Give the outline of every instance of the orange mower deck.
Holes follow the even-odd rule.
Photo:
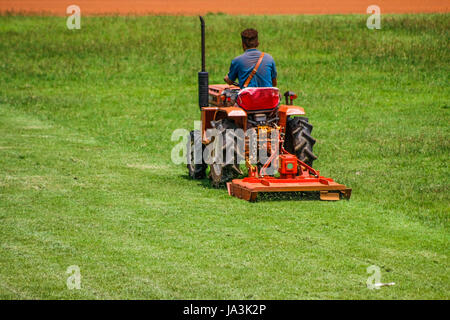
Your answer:
[[[300,191],[311,192],[316,191],[320,192],[320,199],[323,200],[334,201],[342,199],[340,198],[350,199],[352,189],[348,188],[344,185],[335,182],[333,179],[320,176],[318,177],[308,176],[310,177],[299,176],[294,178],[282,179],[268,176],[270,177],[256,178],[249,177],[242,179],[235,179],[231,182],[227,183],[228,194],[247,201],[255,201],[259,192],[293,192]]]

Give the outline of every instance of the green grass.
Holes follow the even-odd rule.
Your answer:
[[[233,57],[241,53],[239,32],[247,26],[259,29],[261,49],[272,54],[277,63],[280,89],[298,92],[298,104],[305,107],[318,142],[314,152],[320,157],[314,165],[321,173],[353,188],[352,200],[336,202],[270,198],[252,204],[229,196],[225,190],[211,189],[205,181],[189,181],[184,166],[171,164],[171,134],[175,128],[191,129],[199,116],[196,81],[199,68],[199,22],[197,17],[82,17],[82,30],[67,31],[64,18],[44,17],[0,16],[0,299],[146,299],[449,299],[449,207],[450,89],[449,14],[433,15],[383,15],[381,30],[368,30],[365,25],[366,16],[207,16],[207,65],[212,83],[220,83]],[[382,269],[382,282],[395,282],[396,286],[373,290],[366,289],[367,266],[376,265]],[[72,264],[81,267],[82,290],[67,290],[65,269]]]

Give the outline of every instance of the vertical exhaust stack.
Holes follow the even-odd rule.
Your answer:
[[[198,73],[199,96],[199,108],[206,107],[209,105],[208,98],[209,92],[209,75],[207,71],[206,73],[205,66],[205,24],[204,20],[202,16],[200,16],[201,26],[201,47],[202,63],[202,67],[201,72]]]

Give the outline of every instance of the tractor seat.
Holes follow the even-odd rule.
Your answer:
[[[248,112],[254,112],[269,111],[274,109],[278,107],[280,100],[279,89],[275,87],[249,87],[240,91],[236,101],[238,106]]]

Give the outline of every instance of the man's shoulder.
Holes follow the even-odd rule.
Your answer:
[[[254,52],[257,53],[258,55],[262,55],[260,54],[264,53],[264,60],[267,61],[274,61],[273,57],[269,53],[257,50],[257,51]],[[244,56],[244,54],[242,55],[239,57]]]
[[[269,54],[270,53],[265,52],[265,56],[263,57],[267,57],[268,60],[274,61],[273,57]]]
[[[233,63],[237,63],[243,60],[244,58],[245,60],[245,54],[245,53],[238,56],[235,57],[232,61]]]
[[[232,61],[232,64],[237,64],[244,63],[249,60],[249,56],[249,52],[244,52],[244,53],[240,55],[235,57]],[[273,58],[269,53],[265,52],[264,52],[264,61],[268,61],[271,62],[275,60]],[[250,54],[255,55],[256,52],[259,56],[262,52],[258,50],[259,51],[254,51],[251,53]]]

